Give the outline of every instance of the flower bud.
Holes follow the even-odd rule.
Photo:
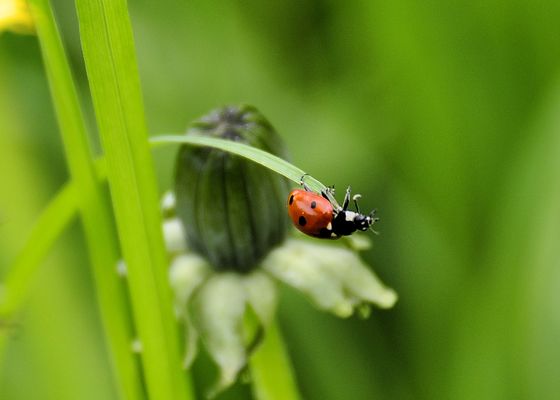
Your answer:
[[[284,198],[288,190],[287,180],[279,175],[253,162],[221,150],[184,145],[180,148],[176,163],[175,188],[177,214],[184,224],[187,243],[190,248],[202,255],[218,270],[231,269],[245,272],[251,270],[269,251],[283,240],[288,226],[284,204]],[[186,134],[216,137],[248,144],[286,159],[286,152],[281,140],[270,124],[255,108],[248,106],[229,106],[214,111],[193,124]]]

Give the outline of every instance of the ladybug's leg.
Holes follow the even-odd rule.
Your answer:
[[[343,211],[346,211],[348,207],[350,200],[351,191],[351,187],[349,186],[346,191],[346,192],[342,207]]]
[[[321,196],[328,200],[331,201],[331,199],[334,194],[334,186],[329,186],[325,189],[321,190]]]
[[[306,176],[310,175],[306,173],[300,178],[300,184],[304,189],[304,190],[309,192],[312,191],[307,185],[304,181],[305,176]]]
[[[335,192],[334,186],[335,185],[326,187],[326,189],[321,190],[321,195],[326,199],[332,202],[333,197]]]
[[[334,184],[333,186],[329,186],[322,190],[321,191],[321,196],[327,200],[329,201],[329,202],[333,207],[335,213],[337,213],[342,210],[342,207],[339,205],[334,196]]]
[[[361,195],[359,194],[355,194],[352,199],[354,203],[356,210],[357,213],[360,214],[359,206],[358,205],[358,201],[361,197]]]

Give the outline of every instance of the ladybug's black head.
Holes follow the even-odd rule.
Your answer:
[[[354,219],[354,223],[357,230],[365,231],[369,229],[373,222],[372,217],[361,214],[357,214]]]
[[[364,231],[366,231],[374,224],[380,219],[375,217],[376,210],[373,210],[369,215],[359,214],[359,213],[355,216],[353,221],[357,230]]]

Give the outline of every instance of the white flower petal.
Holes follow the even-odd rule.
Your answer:
[[[341,252],[337,256],[341,260],[337,263],[325,263],[324,266],[330,273],[341,281],[347,291],[348,296],[354,297],[359,303],[364,302],[372,303],[382,308],[391,308],[397,300],[397,295],[393,290],[384,286],[378,278],[356,254],[347,251]]]
[[[304,292],[319,308],[331,311],[341,317],[346,317],[351,315],[355,307],[365,302],[372,303],[384,308],[391,307],[396,300],[395,292],[385,287],[352,250],[330,244],[315,243],[307,240],[300,240],[290,239],[282,246],[272,252],[263,262],[263,267],[276,278]]]
[[[171,286],[174,293],[174,301],[176,316],[183,321],[184,325],[185,342],[186,352],[183,363],[185,368],[189,368],[194,360],[198,352],[198,333],[192,323],[187,311],[187,305],[194,292],[204,281],[211,274],[212,270],[210,266],[205,259],[195,254],[182,254],[174,259],[169,271],[169,277]]]
[[[198,353],[198,343],[199,335],[194,326],[189,316],[187,314],[184,319],[185,329],[184,327],[185,339],[185,345],[186,351],[183,362],[183,366],[185,369],[189,369],[194,361]]]
[[[185,251],[187,248],[186,238],[183,225],[179,218],[175,217],[175,218],[166,219],[163,223],[163,233],[164,239],[166,246],[168,252],[173,254]]]
[[[255,312],[259,319],[261,324],[266,328],[272,321],[276,309],[278,298],[276,284],[267,274],[259,270],[256,270],[242,278],[246,293],[247,300]]]
[[[210,274],[212,272],[212,268],[204,258],[195,254],[183,254],[173,259],[169,272],[170,284],[174,293],[175,301],[175,309],[178,316],[184,316],[186,311],[186,307],[189,300],[193,293]]]
[[[352,236],[347,236],[343,238],[348,244],[350,248],[356,251],[363,251],[367,250],[371,248],[372,244],[371,240],[365,235],[350,235]]]
[[[168,213],[175,213],[176,199],[175,194],[173,191],[169,190],[162,196],[161,205],[162,212],[165,214]]]
[[[246,299],[245,288],[240,275],[232,272],[214,273],[197,292],[190,305],[192,320],[209,354],[219,367],[220,371],[220,377],[211,394],[215,394],[234,383],[240,370],[245,366],[247,361],[245,340],[243,329],[243,320],[245,312]]]

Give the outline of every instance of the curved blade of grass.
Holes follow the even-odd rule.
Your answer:
[[[153,145],[176,144],[185,144],[202,147],[210,147],[222,150],[246,158],[282,175],[300,185],[301,178],[305,175],[304,180],[306,185],[311,189],[317,192],[326,191],[327,187],[319,181],[302,170],[283,159],[260,149],[247,145],[229,140],[197,135],[162,135],[151,137],[150,141]],[[327,192],[333,203],[337,205],[336,199]]]
[[[23,248],[18,255],[0,288],[0,322],[7,325],[21,308],[33,282],[40,264],[56,240],[70,223],[77,213],[77,199],[75,187],[71,184],[66,184],[50,202],[40,216],[33,228]],[[0,361],[3,357],[9,329],[0,329]]]
[[[79,211],[78,197],[75,183],[71,181],[64,185],[41,213],[32,229],[29,237],[10,268],[6,278],[0,284],[0,365],[1,364],[4,352],[8,330],[1,329],[2,325],[9,325],[10,321],[22,310],[26,299],[31,291],[32,286],[42,262],[58,238],[65,230]],[[94,160],[96,176],[100,184],[106,180],[106,162],[102,156]],[[130,353],[127,349],[126,354]]]
[[[191,397],[186,375],[181,366],[178,334],[167,277],[168,262],[163,240],[158,189],[145,125],[143,104],[137,67],[132,30],[125,0],[76,0],[81,41],[97,121],[107,162],[107,173],[121,246],[127,267],[127,273],[134,318],[143,350],[142,355],[144,374],[149,397],[153,399],[187,399]]]
[[[60,236],[79,210],[76,192],[75,183],[70,181],[63,186],[42,212],[34,226],[30,236],[9,270],[8,276],[0,285],[0,321],[8,320],[20,311],[24,301],[29,292],[30,284],[37,272],[39,266],[56,240]],[[100,183],[106,181],[106,162],[102,156],[94,160],[96,176]]]
[[[112,212],[105,199],[103,187],[97,179],[85,125],[69,64],[66,58],[61,38],[48,0],[30,0],[29,4],[34,20],[61,134],[78,206],[81,216],[95,283],[96,294],[116,379],[116,387],[121,397],[132,399],[143,397],[143,393],[137,360],[129,349],[133,333],[128,305],[124,288],[113,267],[119,258],[117,241],[112,222]],[[25,260],[27,267],[21,269],[32,271],[31,265],[38,265],[39,259]],[[34,252],[33,247],[24,251]],[[73,208],[69,207],[65,212],[69,212]],[[40,229],[35,231],[39,235]]]

